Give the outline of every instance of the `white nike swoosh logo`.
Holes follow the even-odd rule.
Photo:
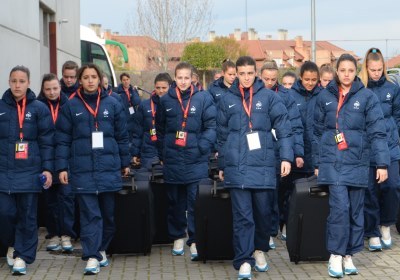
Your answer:
[[[167,112],[173,109],[171,108],[166,109]]]
[[[147,112],[151,112],[151,110],[147,110]]]
[[[3,115],[7,112],[3,112],[1,113],[0,114],[1,115]]]
[[[236,105],[237,104],[231,104],[233,105],[228,105],[229,109],[230,108]]]
[[[76,116],[78,116],[84,113],[82,112],[80,113],[76,113]]]
[[[216,94],[216,96],[220,96],[222,94]]]
[[[300,106],[301,104],[302,103],[298,103],[297,106]]]
[[[326,102],[326,106],[332,103],[333,102]]]

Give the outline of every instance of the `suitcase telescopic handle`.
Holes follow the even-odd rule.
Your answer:
[[[325,197],[329,195],[329,192],[327,188],[318,186],[316,187],[310,187],[309,190],[309,196],[312,197]]]
[[[136,193],[137,189],[137,187],[135,183],[135,177],[133,176],[131,176],[131,189],[132,193]]]

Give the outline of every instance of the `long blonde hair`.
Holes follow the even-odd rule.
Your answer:
[[[383,56],[381,52],[378,48],[370,48],[367,52],[364,58],[359,76],[361,80],[365,87],[368,87],[368,83],[369,77],[367,67],[368,63],[370,60],[375,61],[382,61],[383,65],[383,74],[386,78],[387,81],[391,82],[391,80],[388,75],[387,72],[386,64]]]

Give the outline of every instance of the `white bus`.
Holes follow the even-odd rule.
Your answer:
[[[114,69],[109,56],[105,47],[106,41],[107,40],[99,38],[93,30],[88,27],[80,25],[80,29],[81,49],[81,61],[82,65],[89,63],[93,63],[99,66],[102,71],[106,74],[109,80],[110,85],[114,88],[118,85],[115,74]]]

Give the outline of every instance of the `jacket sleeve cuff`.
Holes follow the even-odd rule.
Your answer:
[[[385,169],[386,171],[387,167],[388,166],[376,166],[376,169]]]

